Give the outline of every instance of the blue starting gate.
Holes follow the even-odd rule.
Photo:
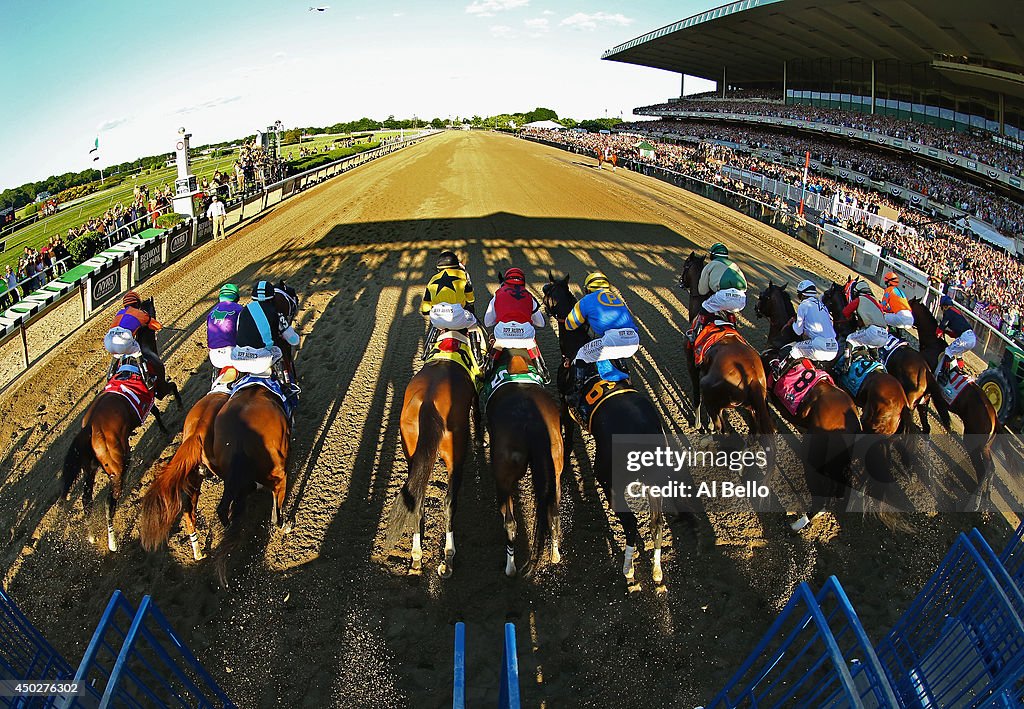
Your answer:
[[[498,705],[500,709],[520,709],[520,693],[515,625],[507,622],[504,628],[502,667],[499,683],[499,701]],[[455,628],[453,687],[453,709],[465,709],[466,686],[465,681],[465,623],[457,622]]]
[[[1024,588],[1024,523],[1023,521],[1017,529],[1015,534],[1001,556],[1000,559],[1010,576],[1020,588]]]
[[[729,709],[736,707],[806,708],[831,707],[893,707],[896,702],[879,662],[857,616],[837,579],[831,576],[816,597],[807,583],[801,583],[781,613],[752,653],[725,687],[708,705],[708,709]]]
[[[38,707],[68,709],[120,707],[138,708],[158,706],[208,708],[234,708],[233,704],[174,631],[148,595],[136,610],[118,590],[114,592],[94,633],[77,671],[51,646],[4,592],[0,589],[0,679],[29,680],[76,681],[81,689],[78,695],[0,699],[0,705],[25,709]]]
[[[975,530],[970,536],[961,533],[936,572],[876,649],[902,707],[948,707],[1017,706],[1012,699],[1014,688],[1024,675],[1024,626],[1018,609],[1024,609],[1024,602],[1012,578]]]

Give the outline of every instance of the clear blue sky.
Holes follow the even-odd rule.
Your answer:
[[[280,119],[287,126],[322,125],[355,118],[481,116],[547,107],[576,118],[629,115],[633,107],[679,95],[680,78],[677,74],[599,60],[602,51],[636,36],[722,3],[704,0],[642,2],[577,0],[483,0],[355,3],[342,0],[210,0],[203,2],[0,0],[0,62],[9,80],[0,111],[0,189],[93,165],[87,152],[99,135],[102,166],[172,149],[178,126],[187,127],[197,145],[252,133]],[[331,6],[324,12],[309,12],[310,5]],[[687,92],[698,90],[698,82],[687,80]]]

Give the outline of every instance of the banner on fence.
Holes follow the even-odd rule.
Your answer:
[[[194,221],[194,229],[193,246],[196,246],[208,240],[212,239],[213,235],[213,223],[211,218],[205,217],[200,217]]]
[[[191,250],[191,241],[192,235],[190,229],[185,228],[178,231],[173,230],[167,233],[166,244],[166,256],[164,261],[169,264],[179,259]]]
[[[114,262],[91,273],[87,280],[86,291],[86,297],[87,301],[86,308],[90,314],[102,307],[106,303],[115,297],[122,289],[122,280],[120,263]]]
[[[135,281],[140,282],[148,278],[160,270],[163,264],[163,243],[161,239],[157,239],[152,242],[144,246],[135,252]]]
[[[997,329],[1001,329],[1003,322],[999,308],[997,305],[979,301],[973,306],[973,311],[979,318],[988,323]]]

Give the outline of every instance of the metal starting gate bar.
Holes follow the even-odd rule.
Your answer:
[[[465,624],[462,622],[457,622],[455,628],[454,657],[453,700],[453,709],[465,709]]]
[[[520,693],[515,625],[507,622],[504,627],[502,666],[500,677],[498,708],[503,709],[520,709]],[[465,623],[457,622],[455,627],[453,685],[453,709],[465,709],[466,686],[465,681]]]
[[[1008,573],[1020,588],[1024,588],[1024,521],[1018,527],[1014,536],[1004,550],[1000,558]]]
[[[1010,693],[1024,675],[1024,625],[1007,592],[1020,593],[993,553],[987,560],[967,536],[961,533],[938,569],[908,609],[876,649],[902,707],[954,707],[1011,706]],[[981,537],[974,532],[975,543]]]
[[[895,700],[879,662],[853,608],[836,578],[830,576],[817,598],[805,582],[799,585],[790,600],[752,653],[725,687],[708,705],[708,709],[730,709],[734,707],[797,708],[842,707],[865,708],[894,706]]]

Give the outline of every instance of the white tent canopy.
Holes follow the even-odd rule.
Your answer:
[[[545,120],[541,121],[535,121],[526,124],[522,127],[527,128],[550,129],[560,130],[564,128],[562,125],[550,120]]]

